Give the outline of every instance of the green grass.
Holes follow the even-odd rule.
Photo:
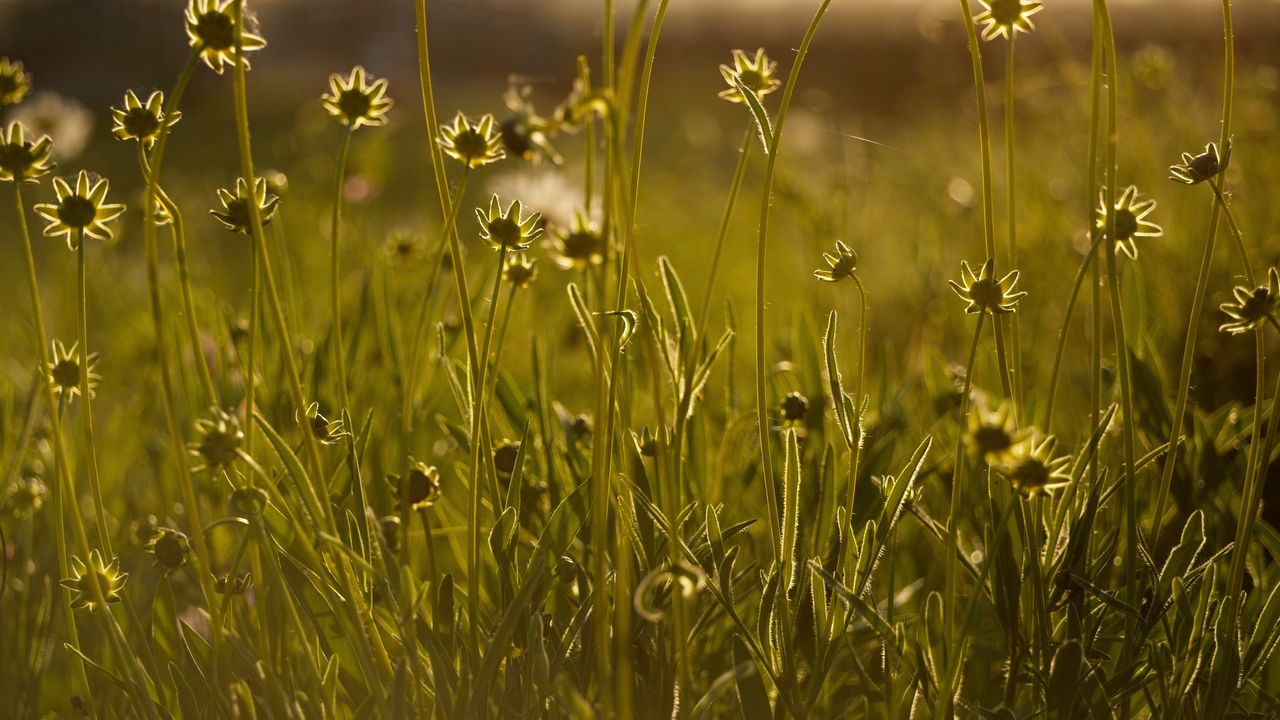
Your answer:
[[[435,141],[467,77],[430,60],[440,27],[426,1],[416,4],[418,88],[392,82],[392,126],[349,129],[319,110],[329,68],[314,68],[315,95],[295,126],[256,122],[265,52],[213,76],[194,47],[164,99],[185,117],[148,146],[129,140],[87,155],[112,183],[108,201],[129,204],[111,245],[89,238],[73,254],[31,206],[55,201],[47,174],[2,188],[0,274],[11,321],[0,328],[0,572],[0,678],[12,716],[185,717],[857,717],[1242,718],[1280,715],[1280,671],[1269,660],[1280,638],[1280,538],[1264,511],[1277,427],[1276,298],[1259,295],[1257,321],[1238,336],[1217,331],[1235,285],[1252,291],[1275,262],[1276,92],[1265,70],[1234,52],[1229,5],[1223,4],[1226,45],[1205,56],[1117,46],[1106,0],[1094,0],[1088,36],[1062,35],[1040,14],[1035,31],[984,42],[964,0],[939,47],[972,83],[901,88],[892,105],[856,113],[830,100],[850,78],[814,71],[813,56],[833,52],[826,1],[791,16],[794,39],[770,51],[777,88],[741,74],[738,104],[691,92],[693,67],[664,53],[667,0],[642,0],[632,14],[606,1],[600,54],[563,58],[565,98],[538,87],[538,114],[514,115],[564,155],[560,167],[508,131],[506,159],[475,158]],[[492,249],[471,217],[495,189],[543,216],[528,288],[503,276],[516,248]],[[92,403],[44,381],[53,338],[100,354]],[[1097,214],[1133,185],[1155,200],[1163,237],[1137,238],[1138,260],[1118,251],[1125,217]],[[553,241],[584,202],[604,243],[599,262],[559,269]],[[1209,140],[1234,142],[1230,166],[1195,186],[1168,182],[1168,167]],[[236,177],[265,177],[280,206],[217,202]],[[970,277],[957,300],[946,282],[990,259],[1007,313]],[[825,283],[812,276],[840,239],[858,255]],[[540,197],[524,175],[553,176],[568,197]],[[240,1],[207,10],[244,25]],[[174,223],[145,222],[163,207]]]

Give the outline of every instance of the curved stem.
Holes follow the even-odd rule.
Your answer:
[[[947,553],[945,580],[944,610],[949,616],[944,623],[947,640],[945,645],[949,656],[957,650],[960,640],[956,635],[958,628],[955,612],[959,575],[957,554],[959,549],[958,519],[961,505],[964,456],[963,442],[969,409],[972,381],[981,332],[986,314],[981,312],[977,319],[966,367],[965,379],[961,400],[951,481],[950,503],[947,524],[947,534],[952,547]]]
[[[332,340],[338,378],[340,405],[345,409],[349,409],[349,399],[347,386],[346,349],[343,337],[341,317],[339,243],[342,216],[343,188],[353,130],[349,126],[344,133],[338,162],[334,189],[331,225],[330,267]]]
[[[723,210],[717,234],[717,238],[710,265],[706,289],[703,296],[695,338],[705,338],[713,293],[718,274],[723,249],[732,220],[733,214],[743,181],[751,150],[754,130],[749,128],[745,133],[725,206]]]
[[[91,355],[88,348],[87,315],[87,266],[85,237],[83,231],[76,231],[77,269],[78,338],[81,370],[79,380],[82,403],[81,414],[83,430],[85,436],[88,474],[91,493],[94,504],[99,542],[108,557],[114,555],[107,530],[107,517],[104,509],[97,458],[92,412],[89,364]]]
[[[1087,270],[1091,267],[1104,235],[1098,232],[1078,270],[1070,292],[1059,333],[1051,370],[1043,425],[1046,433],[1051,432],[1056,394],[1062,359],[1065,353],[1066,338],[1070,323]]]
[[[1218,178],[1210,178],[1208,182],[1215,195],[1216,201],[1227,219],[1231,234],[1241,261],[1246,279],[1250,285],[1255,285],[1257,280],[1253,270],[1240,228],[1221,188]]]

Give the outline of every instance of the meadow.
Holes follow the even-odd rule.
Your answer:
[[[603,1],[572,42],[550,39],[558,16],[535,3],[470,26],[454,3],[401,2],[404,22],[366,20],[409,53],[308,48],[307,18],[248,0],[190,0],[181,13],[153,10],[116,59],[41,79],[50,54],[0,54],[0,446],[0,717],[260,718],[1280,718],[1280,492],[1276,491],[1280,329],[1280,74],[1260,5],[1195,2],[1197,32],[1174,37],[1153,9],[1090,0],[1070,17],[1033,0],[962,0],[914,16],[910,42],[850,39],[860,3],[818,0],[790,4],[767,34],[697,25],[670,0]],[[85,17],[26,4],[18,23],[85,34],[84,47],[109,48]],[[498,67],[469,33],[479,32],[537,67]],[[91,106],[57,95],[59,80],[111,101]]]

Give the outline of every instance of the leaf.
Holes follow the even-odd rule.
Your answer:
[[[843,389],[842,380],[835,349],[836,343],[837,313],[833,310],[828,316],[827,328],[823,340],[829,393],[836,421],[847,448],[852,450],[854,446],[854,431],[845,400],[846,396]]]
[[[785,442],[786,448],[783,479],[783,509],[781,547],[780,551],[787,588],[794,587],[797,581],[797,564],[796,560],[799,513],[799,498],[801,481],[800,458],[795,428],[787,428]]]
[[[571,306],[586,337],[589,352],[594,363],[598,350],[599,340],[598,333],[593,320],[593,315],[575,282],[569,283],[567,289]]]
[[[756,94],[738,78],[734,77],[734,84],[742,96],[754,119],[762,146],[767,157],[771,153],[771,144],[774,138],[772,125],[767,113]]]

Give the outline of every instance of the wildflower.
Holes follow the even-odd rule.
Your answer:
[[[552,124],[537,113],[530,99],[532,89],[529,85],[517,84],[512,77],[507,91],[504,95],[504,102],[511,114],[500,123],[499,131],[505,152],[509,155],[536,163],[544,156],[557,164],[562,160],[548,139],[547,133]]]
[[[438,142],[445,154],[457,160],[469,169],[473,169],[496,162],[505,157],[501,135],[494,130],[494,118],[486,113],[475,125],[459,111],[451,125],[442,125]]]
[[[719,69],[729,87],[719,93],[719,97],[735,103],[744,103],[746,99],[738,88],[738,82],[754,93],[757,99],[777,89],[781,83],[775,76],[777,64],[766,56],[764,49],[760,47],[753,58],[747,55],[744,51],[736,49],[732,51],[733,67],[722,64]]]
[[[809,407],[807,399],[804,395],[798,392],[791,392],[784,397],[780,405],[780,410],[784,423],[788,425],[795,425],[803,422],[807,415]]]
[[[31,75],[25,71],[22,62],[6,58],[0,58],[0,106],[16,104],[24,99],[31,89]]]
[[[35,136],[49,136],[52,143],[52,159],[59,162],[66,162],[80,155],[89,142],[94,124],[93,114],[82,102],[48,91],[36,94],[10,112],[8,120],[20,123]]]
[[[78,352],[78,343],[73,343],[69,350],[60,340],[54,339],[53,344],[53,359],[48,363],[49,380],[54,391],[65,398],[70,402],[81,393],[82,373],[87,372],[88,386],[90,398],[94,397],[94,391],[100,377],[95,371],[98,357],[97,353],[88,354],[87,358]]]
[[[1007,458],[1027,437],[1027,432],[1018,430],[1012,420],[1010,404],[1003,403],[995,409],[976,409],[968,415],[968,426],[963,440],[973,457],[989,464],[996,464]]]
[[[214,71],[221,74],[225,65],[233,64],[236,60],[237,30],[242,53],[258,50],[267,45],[265,39],[243,28],[237,28],[233,4],[239,0],[191,0],[185,11],[186,29],[191,47],[198,51],[202,60]],[[245,69],[249,70],[249,63],[246,56],[244,62]],[[250,19],[246,13],[244,19],[247,24]]]
[[[552,261],[560,268],[565,270],[574,269],[580,270],[603,263],[606,249],[606,242],[601,230],[587,219],[585,211],[575,210],[571,227],[566,231],[554,232],[551,250]]]
[[[1280,275],[1274,267],[1268,271],[1268,285],[1257,287],[1251,291],[1242,285],[1232,289],[1236,302],[1221,303],[1220,308],[1231,319],[1220,326],[1219,330],[1234,335],[1244,333],[1259,327],[1264,323],[1270,321],[1275,325],[1277,312],[1280,311]]]
[[[6,133],[0,133],[0,180],[12,182],[33,182],[53,169],[53,165],[50,161],[52,142],[48,136],[42,136],[34,142],[25,139],[25,128],[21,123],[11,122]]]
[[[1139,200],[1136,187],[1130,185],[1116,201],[1114,220],[1116,249],[1121,250],[1132,259],[1137,260],[1137,249],[1134,238],[1160,237],[1164,232],[1161,227],[1145,219],[1156,207],[1155,199]],[[1100,204],[1097,214],[1097,229],[1105,233],[1108,228],[1108,218],[1105,190],[1100,196]]]
[[[1221,153],[1215,142],[1208,142],[1204,151],[1197,155],[1193,156],[1189,153],[1181,153],[1182,163],[1170,166],[1171,175],[1169,179],[1189,185],[1193,185],[1210,179],[1224,172],[1228,167],[1231,155],[1231,140],[1229,139],[1224,143]]]
[[[21,519],[31,517],[42,507],[47,490],[42,480],[35,474],[25,473],[21,476],[14,479],[4,493],[2,507],[8,511],[16,518]]]
[[[493,249],[501,251],[527,249],[532,242],[543,233],[543,229],[538,226],[541,219],[540,213],[535,213],[526,218],[523,214],[523,206],[519,200],[512,201],[504,212],[495,193],[491,198],[487,213],[479,207],[475,210],[481,229],[480,235]]]
[[[1034,497],[1064,486],[1072,480],[1067,467],[1070,463],[1070,458],[1066,456],[1055,457],[1056,437],[1049,435],[1038,441],[1034,439],[1015,445],[1008,454],[1006,460],[999,465],[998,469],[1010,482],[1015,491],[1026,497]]]
[[[324,445],[332,445],[340,439],[349,435],[341,420],[330,420],[320,413],[318,402],[313,402],[307,407],[306,414],[307,424],[314,438]]]
[[[494,464],[498,474],[503,477],[510,477],[514,472],[520,449],[520,442],[507,440],[502,443],[494,450],[493,454]]]
[[[215,576],[214,583],[214,588],[217,593],[223,595],[242,595],[248,591],[252,586],[252,578],[251,573],[246,572],[245,574],[234,577],[234,578],[227,574]]]
[[[239,457],[240,448],[244,438],[238,418],[234,415],[216,407],[212,409],[210,417],[199,420],[196,425],[200,440],[189,447],[189,452],[204,463],[195,470],[209,469],[215,471],[230,467]]]
[[[61,585],[74,593],[70,605],[73,609],[84,607],[94,612],[120,600],[120,592],[129,574],[119,572],[119,558],[113,558],[110,564],[105,564],[99,551],[95,549],[90,552],[88,565],[76,556],[71,559],[74,576],[61,580]]]
[[[994,259],[988,259],[981,268],[979,274],[975,275],[967,262],[962,261],[962,284],[952,281],[948,281],[953,290],[960,298],[968,303],[964,312],[973,314],[984,313],[994,315],[1015,312],[1017,303],[1028,293],[1012,291],[1019,277],[1019,271],[1013,270],[998,280],[993,277]]]
[[[394,552],[398,551],[399,547],[400,531],[401,523],[399,517],[394,515],[387,515],[380,518],[380,527],[382,534],[384,543],[389,551]]]
[[[187,563],[190,552],[189,538],[183,533],[172,528],[162,527],[156,530],[146,545],[146,549],[155,559],[158,565],[162,567],[167,572],[181,568]]]
[[[76,250],[80,239],[84,236],[106,241],[113,238],[113,234],[107,223],[121,215],[125,209],[124,204],[109,204],[105,202],[109,184],[105,178],[98,178],[91,186],[89,173],[82,170],[77,176],[74,189],[63,178],[54,178],[53,183],[58,202],[36,204],[33,209],[48,221],[43,234],[48,237],[65,236],[69,249]]]
[[[521,253],[509,261],[504,269],[504,277],[513,287],[527,288],[536,277],[537,271],[536,266],[537,260],[528,258],[525,254]]]
[[[383,250],[391,263],[401,266],[408,265],[421,256],[423,248],[423,242],[419,238],[405,230],[398,230],[389,235],[384,243]]]
[[[124,108],[111,107],[113,122],[113,134],[120,140],[136,140],[149,149],[162,132],[176,124],[181,119],[181,113],[176,110],[166,114],[163,109],[164,95],[159,91],[152,91],[144,105],[133,91],[129,89],[124,96]]]
[[[830,269],[820,269],[814,271],[814,276],[821,280],[828,282],[836,282],[853,277],[857,263],[857,254],[841,241],[836,241],[837,256],[833,256],[828,253],[823,253],[823,257]]]
[[[244,234],[251,233],[251,220],[248,200],[250,195],[246,181],[238,177],[235,188],[235,194],[224,188],[220,188],[217,192],[224,211],[210,210],[211,214],[228,230]],[[269,224],[273,218],[279,203],[279,197],[268,192],[266,180],[259,178],[255,181],[252,196],[253,202],[257,205],[262,226]]]
[[[1025,2],[1021,0],[980,0],[986,10],[974,18],[975,24],[986,23],[981,36],[983,40],[989,41],[1001,36],[1012,38],[1016,32],[1029,32],[1035,29],[1029,17],[1043,9],[1043,2]]]
[[[408,498],[411,508],[418,510],[428,508],[440,500],[442,496],[440,474],[437,468],[420,461],[413,461],[408,474]],[[388,474],[387,479],[396,494],[400,494],[401,476],[393,474]]]
[[[579,565],[574,559],[566,555],[562,555],[557,561],[553,569],[553,573],[559,581],[565,584],[573,582],[577,577],[579,570]]]
[[[329,81],[330,93],[321,96],[321,103],[330,114],[338,118],[340,122],[354,130],[362,126],[381,126],[386,124],[386,112],[394,103],[384,96],[388,85],[387,79],[378,79],[369,84],[364,67],[357,65],[351,71],[349,76],[345,79],[339,74],[331,74]]]

